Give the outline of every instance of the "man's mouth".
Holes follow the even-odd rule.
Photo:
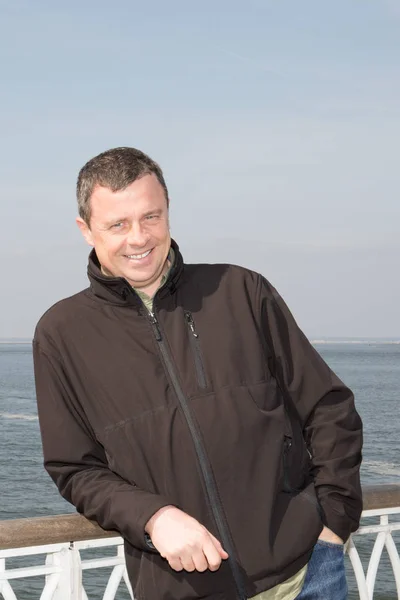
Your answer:
[[[152,249],[149,250],[141,254],[137,254],[123,255],[130,260],[134,260],[139,261],[145,258],[151,253]]]

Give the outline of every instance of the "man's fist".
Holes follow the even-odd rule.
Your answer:
[[[176,507],[166,506],[155,513],[146,524],[145,530],[149,535],[154,546],[168,562],[172,569],[179,571],[185,570],[191,572],[196,570],[202,572],[207,570],[216,571],[220,567],[221,561],[227,559],[228,555],[219,542],[209,531],[196,520]]]

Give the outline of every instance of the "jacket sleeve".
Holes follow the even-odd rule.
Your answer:
[[[295,408],[303,430],[303,435],[311,454],[312,470],[317,496],[321,507],[324,524],[345,541],[358,527],[362,508],[362,496],[359,473],[361,461],[362,439],[362,425],[361,420],[355,408],[353,394],[332,371],[313,347],[299,328],[285,303],[276,290],[264,278],[260,277],[259,286],[263,335],[273,363],[273,370],[283,393],[287,395]]]
[[[144,550],[151,548],[146,540],[144,528],[150,517],[161,508],[173,503],[162,497],[139,488],[126,481],[108,467],[106,454],[101,444],[97,441],[81,407],[74,397],[61,363],[55,356],[43,352],[38,343],[34,341],[33,348],[35,383],[45,468],[55,483],[61,495],[75,506],[77,510],[89,519],[97,521],[101,527],[107,530],[116,530],[133,545]]]

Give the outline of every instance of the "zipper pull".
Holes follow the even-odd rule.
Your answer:
[[[199,337],[195,329],[195,324],[191,313],[187,311],[185,311],[185,317],[189,327],[194,337],[197,338]]]
[[[150,312],[149,313],[149,319],[151,324],[157,341],[162,341],[162,337],[158,321],[154,313]]]
[[[292,445],[292,438],[288,436],[285,435],[284,438],[284,447],[285,451],[287,451],[291,449]]]

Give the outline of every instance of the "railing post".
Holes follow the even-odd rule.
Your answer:
[[[81,561],[79,551],[75,549],[72,543],[69,548],[64,548],[57,552],[47,555],[46,560],[47,565],[57,566],[61,569],[60,573],[50,575],[46,576],[46,588],[54,592],[48,597],[52,600],[84,600],[82,581],[82,574]]]
[[[6,600],[17,600],[17,599],[8,581],[2,579],[1,574],[5,574],[6,568],[5,563],[5,559],[0,559],[0,595]]]

